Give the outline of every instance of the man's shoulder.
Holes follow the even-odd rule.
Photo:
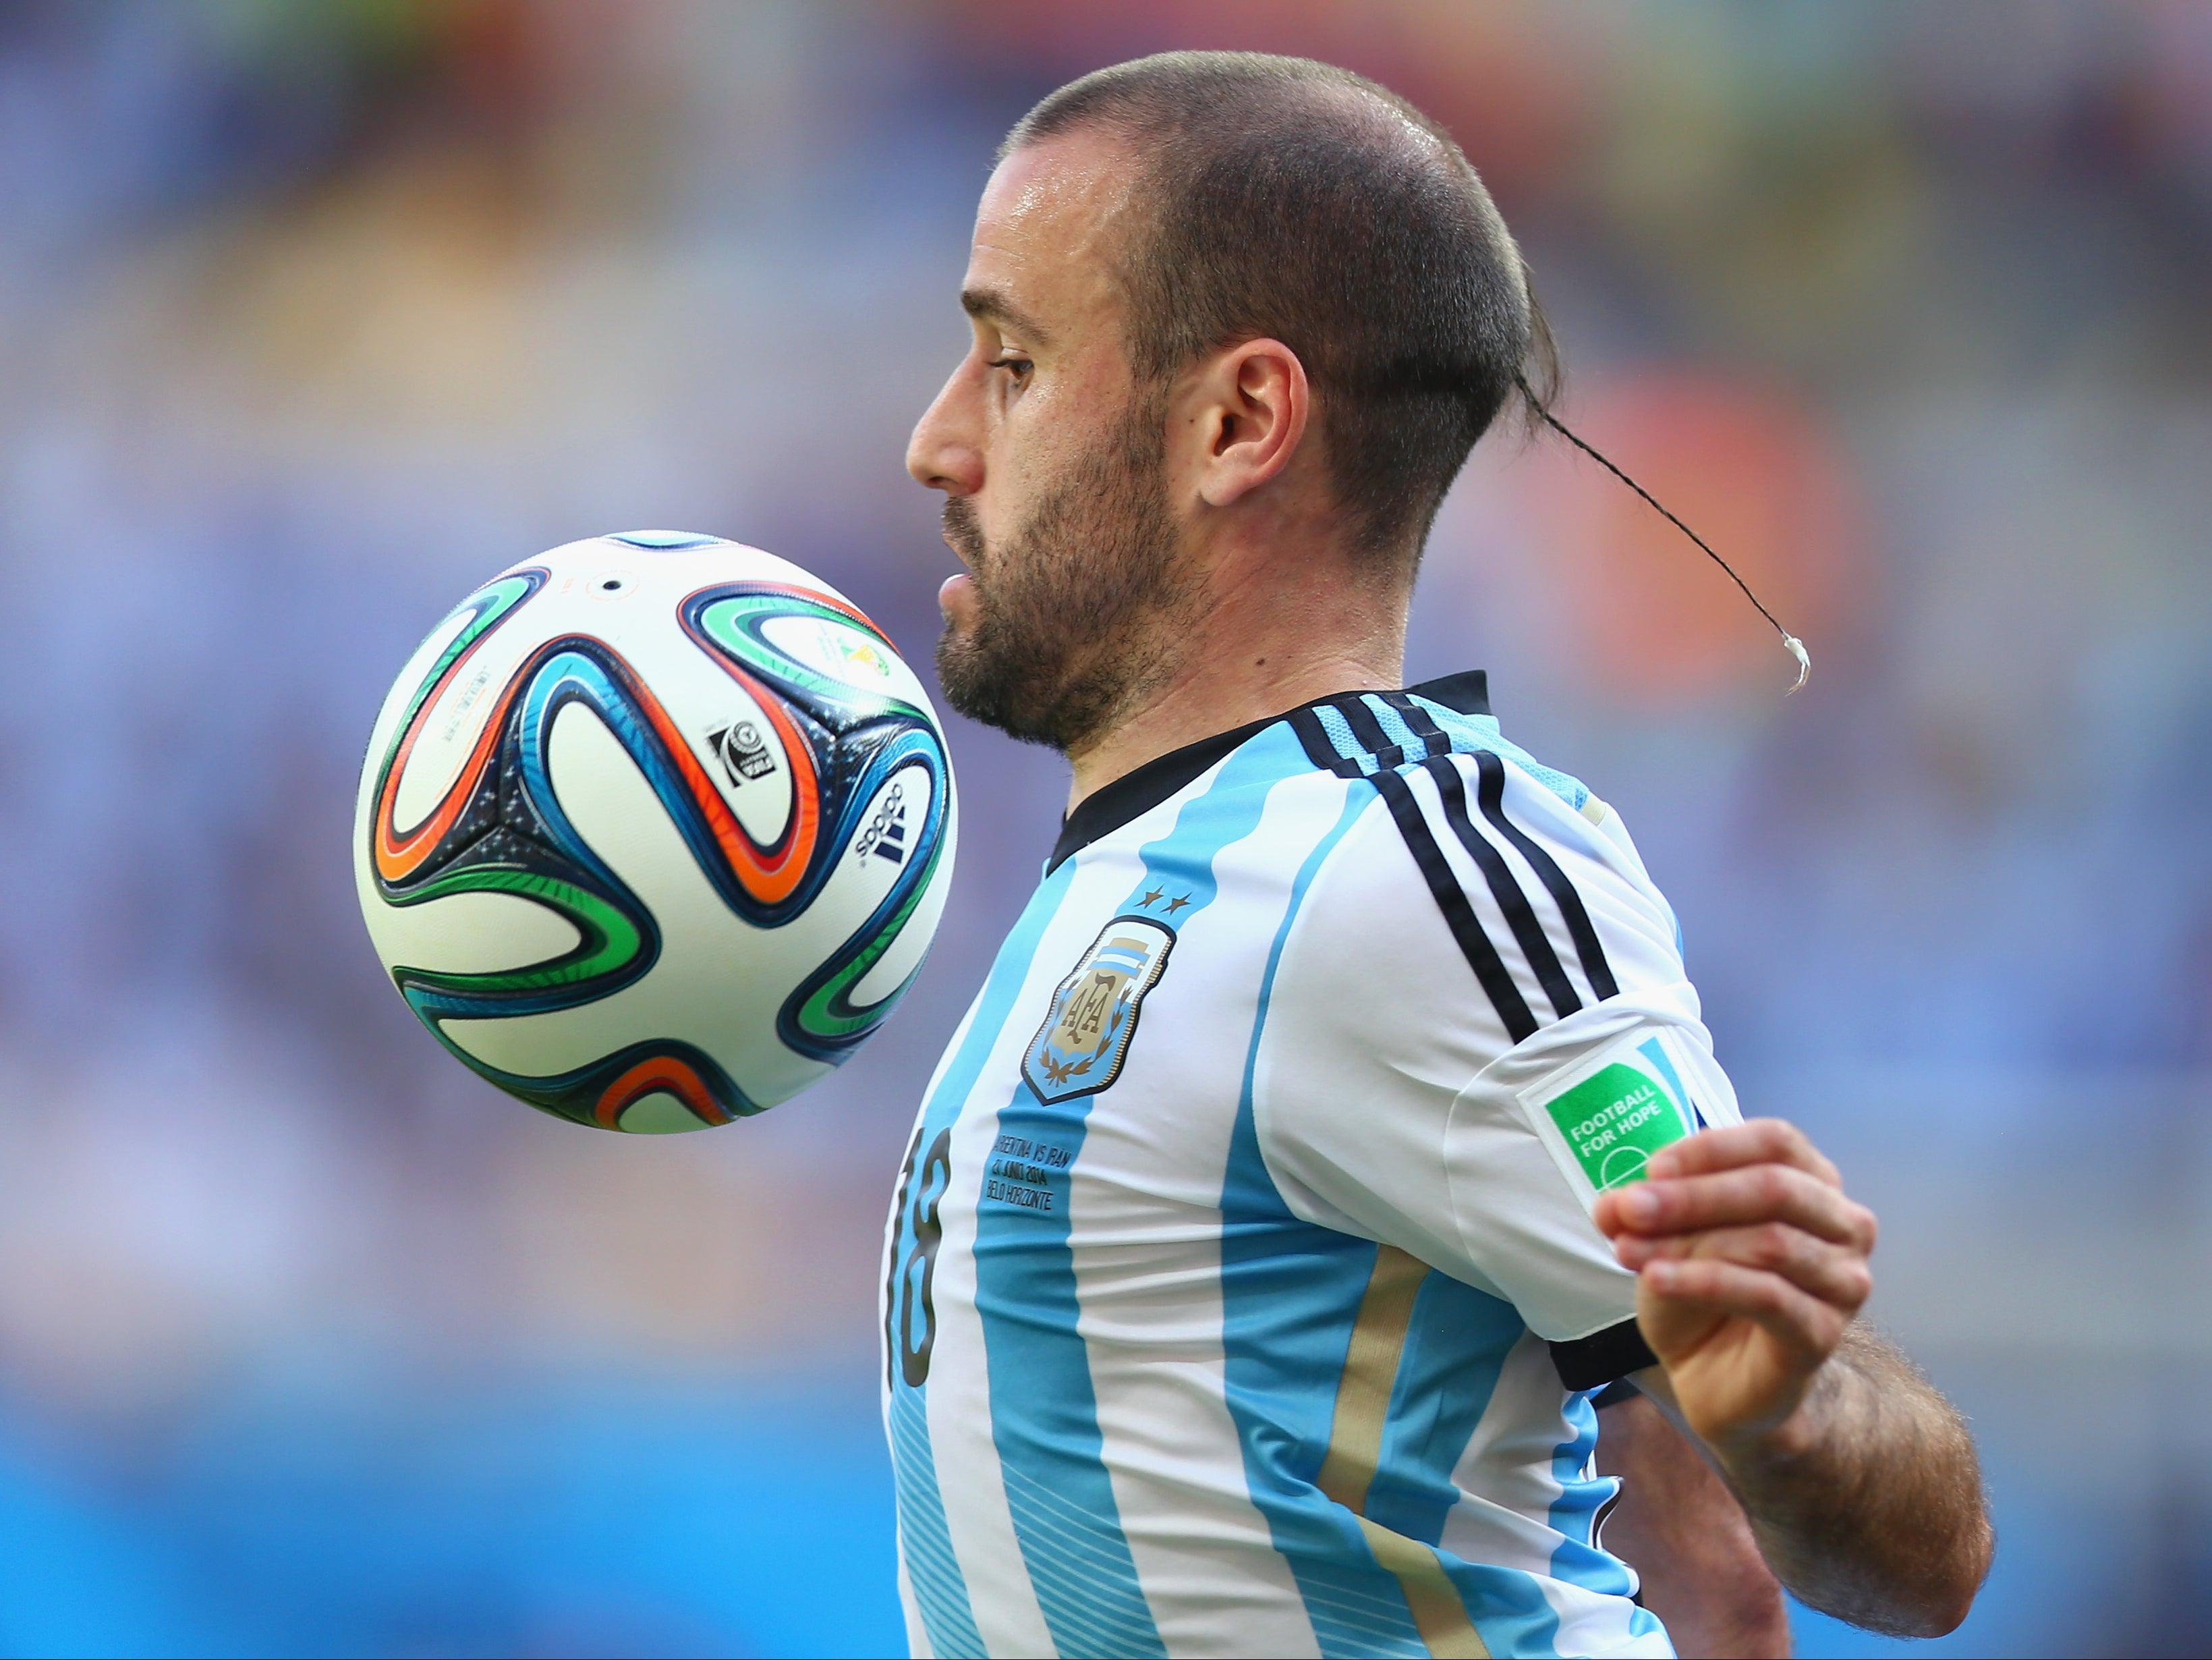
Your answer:
[[[1408,713],[1426,716],[1450,741],[1455,754],[1492,754],[1516,769],[1518,777],[1559,800],[1570,809],[1596,822],[1606,810],[1580,779],[1540,761],[1504,735],[1499,721],[1485,709],[1468,710],[1454,708],[1418,690],[1401,695]]]
[[[1440,845],[1485,860],[1477,840],[1498,841],[1510,852],[1522,876],[1544,872],[1547,864],[1570,860],[1586,879],[1606,872],[1658,897],[1618,813],[1576,776],[1546,763],[1504,737],[1494,717],[1452,710],[1413,693],[1389,692],[1333,699],[1291,714],[1284,723],[1300,737],[1314,770],[1367,788],[1351,792],[1352,805],[1382,809],[1332,863],[1333,885],[1346,901],[1377,896],[1376,890],[1425,885],[1437,866],[1427,858],[1416,818],[1430,820]],[[1380,850],[1394,847],[1404,856],[1382,857]]]
[[[1293,717],[1317,766],[1346,781],[1351,808],[1366,808],[1331,851],[1302,904],[1296,945],[1301,983],[1358,1002],[1378,996],[1460,1012],[1484,1004],[1506,1045],[1636,985],[1680,980],[1679,941],[1671,909],[1650,882],[1618,817],[1575,778],[1543,764],[1505,739],[1488,715],[1456,711],[1412,693],[1371,693],[1327,702]]]

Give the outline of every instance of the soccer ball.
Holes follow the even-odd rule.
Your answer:
[[[720,1125],[783,1101],[829,1073],[881,1024],[917,972],[942,915],[956,845],[954,792],[943,735],[925,691],[881,631],[826,583],[771,554],[710,536],[642,531],[571,543],[512,568],[470,596],[435,628],[400,673],[376,721],[362,771],[353,836],[358,893],[373,942],[401,994],[430,1031],[465,1064],[524,1101],[581,1124],[648,1134]]]

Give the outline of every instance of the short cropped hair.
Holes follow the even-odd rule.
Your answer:
[[[1417,558],[1443,496],[1528,366],[1549,391],[1551,350],[1520,253],[1476,172],[1446,131],[1396,94],[1355,73],[1310,60],[1253,53],[1175,52],[1096,71],[1046,96],[1007,135],[1000,156],[1079,129],[1102,128],[1127,141],[1140,161],[1139,197],[1150,222],[1133,232],[1119,273],[1129,306],[1129,355],[1140,378],[1163,381],[1208,352],[1249,338],[1278,337],[1297,354],[1316,390],[1321,431],[1334,484],[1363,555]]]

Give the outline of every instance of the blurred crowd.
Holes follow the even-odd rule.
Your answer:
[[[1568,365],[1564,416],[1723,551],[1813,653],[1809,686],[1722,573],[1588,460],[1515,432],[1488,438],[1439,519],[1415,616],[1412,678],[1485,666],[1506,733],[1620,807],[1680,915],[1711,1023],[1748,1105],[1805,1122],[1889,1222],[1877,1306],[1981,1426],[2005,1537],[1996,1579],[1960,1652],[2197,1653],[2212,1639],[2212,11],[2197,4],[1440,3],[1440,0],[109,0],[0,6],[0,649],[14,678],[0,724],[0,1651],[855,1652],[896,1643],[887,1470],[875,1439],[873,1296],[881,1217],[918,1090],[1052,842],[1066,776],[1056,757],[952,721],[964,817],[958,882],[931,966],[890,1028],[830,1084],[761,1119],[693,1138],[595,1136],[499,1098],[437,1049],[382,979],[355,911],[348,841],[361,745],[392,674],[453,601],[507,562],[578,535],[656,525],[732,535],[815,568],[926,661],[950,556],[901,460],[907,430],[966,338],[953,296],[992,147],[1034,98],[1088,68],[1168,46],[1239,46],[1326,57],[1396,87],[1451,125],[1521,237]],[[1808,1618],[1808,1652],[1895,1650]]]

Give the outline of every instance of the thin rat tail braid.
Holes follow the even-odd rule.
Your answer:
[[[1810,673],[1809,655],[1801,640],[1784,627],[1729,563],[1692,529],[1609,459],[1566,426],[1540,400],[1523,376],[1516,374],[1514,380],[1529,412],[1576,447],[1598,463],[1705,552],[1729,575],[1758,611],[1772,625],[1797,663],[1797,678],[1788,691],[1792,694],[1804,686]]]

